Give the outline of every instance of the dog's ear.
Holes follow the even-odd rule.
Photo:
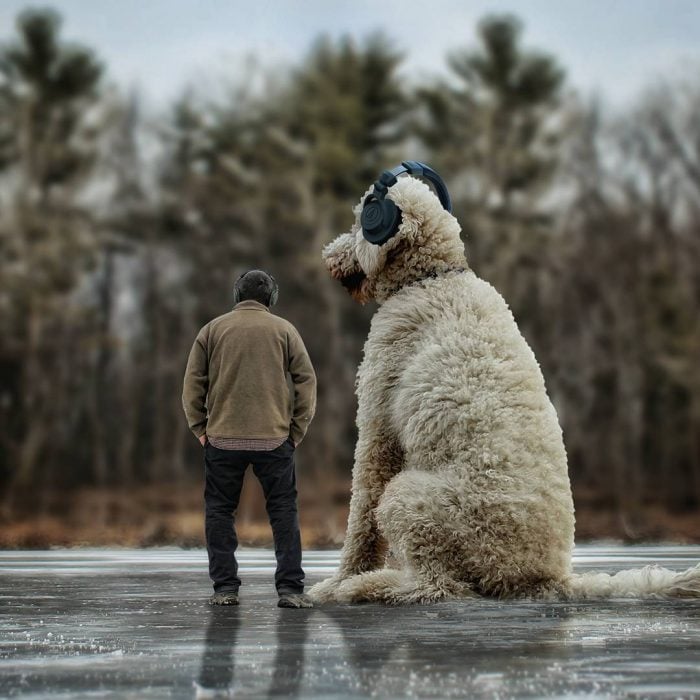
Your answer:
[[[409,242],[404,238],[398,238],[395,243],[387,252],[384,264],[385,269],[402,257],[404,253],[410,246]]]

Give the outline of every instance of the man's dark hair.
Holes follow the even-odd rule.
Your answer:
[[[269,300],[275,285],[270,276],[265,272],[261,270],[250,270],[241,278],[237,281],[236,285],[239,291],[239,301],[250,300],[254,300],[269,306]]]

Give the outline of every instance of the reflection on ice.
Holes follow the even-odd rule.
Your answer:
[[[212,608],[205,604],[210,591],[205,551],[161,548],[150,550],[62,550],[0,553],[0,697],[72,697],[91,690],[103,697],[257,697],[270,695],[312,697],[493,697],[570,695],[691,697],[700,695],[700,601],[614,601],[574,603],[540,603],[483,600],[400,608],[372,605],[327,607],[310,610],[277,609],[273,583],[274,557],[270,550],[243,550],[239,557],[243,582],[240,607]],[[700,560],[700,547],[622,547],[610,545],[577,547],[575,565],[578,571],[601,569],[611,571],[656,562],[671,568],[685,568]],[[309,584],[327,575],[337,564],[338,552],[308,552],[304,562]]]

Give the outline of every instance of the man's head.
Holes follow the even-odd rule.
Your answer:
[[[247,300],[254,300],[267,306],[271,306],[276,303],[278,295],[278,286],[273,276],[261,270],[253,269],[242,274],[237,280],[234,286],[234,304]]]
[[[397,233],[383,244],[376,245],[364,239],[361,223],[363,204],[372,187],[368,189],[354,208],[355,220],[350,232],[341,234],[324,247],[322,254],[326,266],[333,277],[341,282],[355,300],[363,304],[373,299],[381,303],[404,286],[433,274],[467,266],[463,243],[460,237],[460,226],[455,217],[446,210],[427,184],[412,176],[403,176],[386,193],[401,211],[401,221]]]

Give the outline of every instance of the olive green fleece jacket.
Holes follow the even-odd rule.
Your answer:
[[[189,427],[197,438],[205,434],[215,437],[250,438],[279,438],[290,435],[296,444],[302,440],[315,413],[316,399],[316,376],[305,346],[296,328],[287,320],[272,313],[266,305],[253,300],[245,300],[235,305],[231,311],[214,319],[201,328],[190,351],[184,378],[182,401]],[[292,379],[293,397],[287,380],[287,372]]]

